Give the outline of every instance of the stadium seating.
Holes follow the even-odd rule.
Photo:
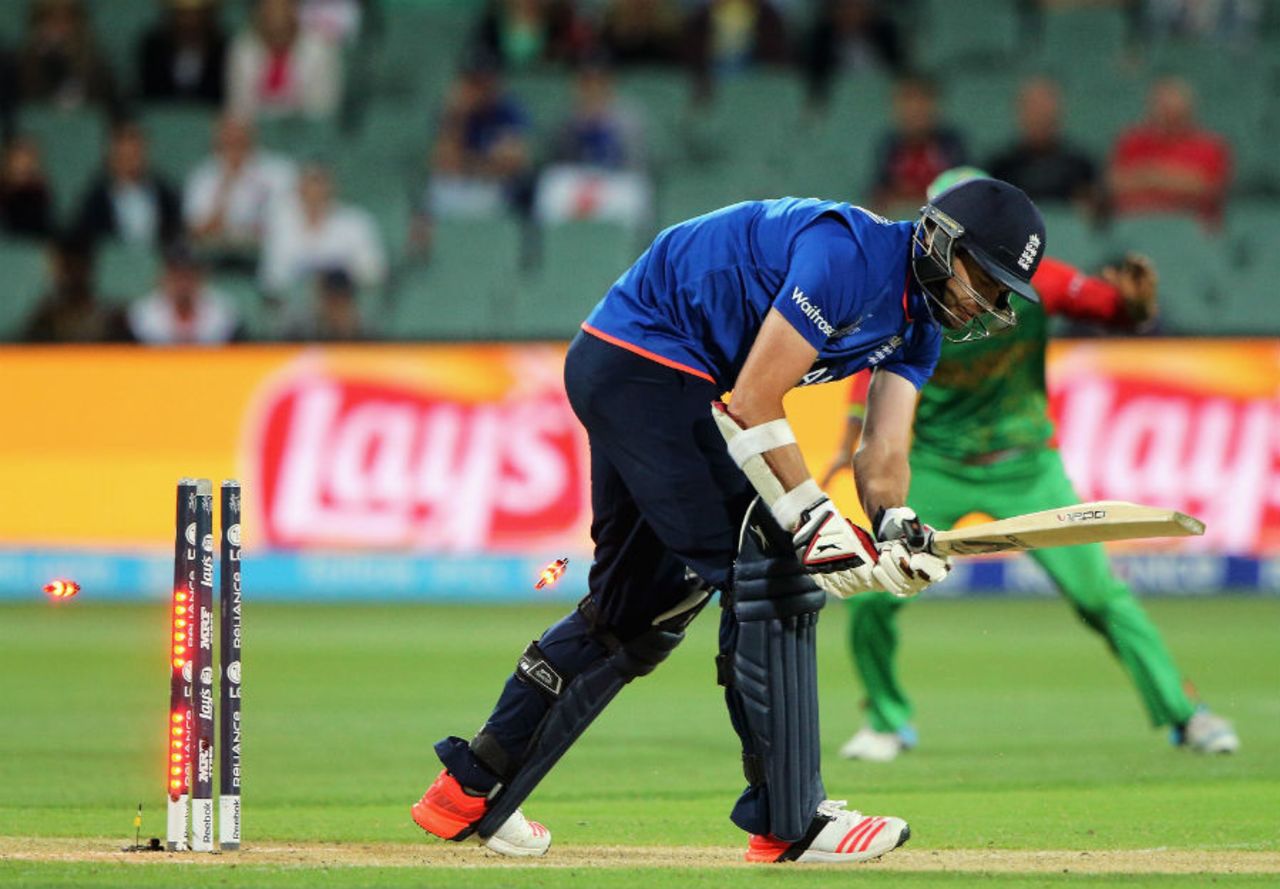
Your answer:
[[[1016,136],[1013,99],[1026,74],[1045,71],[1063,82],[1067,135],[1104,165],[1116,135],[1142,117],[1150,81],[1165,72],[1186,77],[1198,89],[1202,122],[1231,141],[1237,165],[1224,234],[1214,238],[1189,220],[1133,219],[1098,232],[1068,208],[1045,207],[1051,253],[1090,269],[1132,247],[1152,254],[1161,265],[1166,302],[1163,330],[1177,333],[1258,330],[1257,310],[1277,276],[1270,246],[1280,242],[1280,152],[1280,4],[1266,4],[1258,49],[1174,40],[1130,47],[1123,12],[1094,3],[1046,12],[1039,40],[1026,40],[1017,0],[903,0],[888,9],[911,35],[921,66],[938,78],[945,118],[963,131],[975,160],[982,163]],[[300,161],[317,157],[333,164],[340,196],[374,214],[394,269],[385,312],[378,293],[367,297],[381,327],[396,337],[564,336],[652,234],[577,223],[525,239],[518,221],[438,222],[431,263],[413,258],[406,237],[423,188],[436,120],[476,24],[477,4],[466,0],[378,0],[362,43],[347,53],[349,105],[334,123],[268,121],[259,126],[262,144]],[[691,104],[691,80],[683,69],[620,70],[618,94],[643,115],[655,190],[654,229],[739,200],[790,195],[866,201],[877,143],[890,122],[891,79],[865,70],[836,80],[824,106],[812,106],[798,71],[747,71],[721,81],[707,103]],[[68,224],[89,182],[101,167],[106,132],[100,111],[24,106],[16,123],[39,141],[53,188],[58,220]],[[157,170],[177,187],[207,153],[215,111],[195,106],[138,106]],[[133,84],[137,41],[159,14],[156,0],[97,0],[88,4],[100,42],[126,88]],[[567,70],[539,68],[509,74],[509,87],[530,110],[534,154],[545,160],[552,136],[572,106],[573,82]],[[127,299],[151,289],[157,265],[155,255],[112,244],[100,256],[103,289],[110,299]],[[234,294],[256,335],[270,334],[275,322],[263,308],[253,278],[218,276],[219,284]],[[42,290],[43,260],[37,247],[3,245],[0,257],[13,264],[24,293]],[[27,0],[0,0],[0,46],[16,46],[25,30]],[[793,38],[805,33],[814,6],[806,1],[782,4]],[[0,310],[0,330],[12,331],[30,305],[17,295]],[[223,22],[232,34],[249,15],[247,2],[223,2]]]
[[[27,12],[26,4],[15,2],[0,3],[0,45],[11,47],[19,44],[26,30]]]
[[[509,219],[475,221],[440,221],[434,226],[430,263],[408,262],[399,270],[392,287],[392,306],[383,334],[394,339],[443,339],[490,338],[511,327],[503,322],[514,301],[523,246],[520,225]]]
[[[1119,257],[1131,249],[1153,258],[1160,275],[1160,331],[1171,334],[1192,335],[1231,332],[1234,321],[1229,310],[1232,299],[1221,239],[1210,236],[1195,219],[1169,215],[1118,219],[1107,236],[1112,256]]]
[[[98,247],[96,254],[96,267],[99,292],[107,302],[126,303],[150,292],[155,288],[161,265],[156,250],[147,245],[136,245],[113,241],[104,241]]]
[[[1094,271],[1109,258],[1109,247],[1104,237],[1075,210],[1071,207],[1040,204],[1046,227],[1047,254],[1086,271]]]
[[[945,110],[945,119],[954,126],[963,125],[962,130],[971,157],[980,160],[989,157],[1006,146],[1015,135],[1011,125],[1019,80],[1000,72],[973,72],[962,76],[957,76],[945,85],[942,106]]]
[[[692,112],[690,108],[690,85],[688,77],[682,71],[667,69],[628,71],[618,80],[617,89],[622,102],[643,114],[649,161],[661,167],[681,162],[685,156],[686,142],[683,136],[683,125]]]
[[[142,110],[142,122],[149,141],[151,163],[154,169],[176,189],[181,190],[189,174],[211,151],[211,137],[217,112],[204,106],[184,104],[148,106]]]
[[[68,224],[90,182],[101,169],[105,142],[105,121],[90,111],[63,111],[54,107],[29,105],[22,108],[18,118],[18,129],[34,137],[41,149],[46,173],[52,184],[57,218],[64,224]]]
[[[1035,48],[1035,62],[1042,67],[1058,72],[1065,72],[1077,67],[1082,59],[1090,59],[1097,63],[1112,65],[1119,61],[1126,45],[1127,29],[1124,11],[1117,6],[1099,6],[1091,7],[1087,5],[1047,11],[1042,15],[1043,29]]]
[[[690,147],[696,162],[708,164],[760,166],[780,163],[789,155],[804,149],[797,142],[796,125],[804,108],[803,86],[793,72],[762,71],[727,79],[716,87],[713,100],[707,106],[695,108],[684,124],[691,138]],[[761,119],[767,113],[767,122]]]
[[[520,101],[530,118],[535,156],[545,160],[547,151],[556,132],[571,110],[573,101],[572,84],[563,72],[526,73],[508,80],[509,91]]]
[[[46,285],[46,251],[42,246],[34,242],[0,239],[0,264],[5,280],[4,297],[0,302],[0,342],[20,338],[43,293]]]
[[[659,180],[657,192],[657,212],[661,228],[742,200],[758,199],[777,196],[769,182],[767,170],[734,166],[714,166],[704,170],[696,169],[674,170]]]
[[[435,100],[442,96],[457,67],[456,62],[474,27],[475,5],[463,2],[406,2],[402,0],[391,0],[385,3],[385,21],[380,31],[374,35],[375,48],[371,55],[369,68],[372,80],[367,86],[371,95],[400,100]]]
[[[585,317],[617,278],[635,259],[639,252],[633,232],[615,224],[594,222],[573,222],[548,227],[543,230],[539,239],[539,260],[535,272],[518,292],[512,316],[504,325],[509,335],[564,340],[572,337]]]
[[[953,0],[926,0],[917,23],[923,33],[917,43],[924,67],[932,70],[953,72],[967,65],[986,67],[1011,61],[1021,48],[1018,35],[1017,0],[986,0],[964,3]]]
[[[85,3],[100,50],[111,60],[118,85],[125,94],[131,94],[137,86],[137,48],[143,35],[160,17],[160,5],[152,0],[110,0],[109,3]],[[18,5],[14,0],[4,5]]]

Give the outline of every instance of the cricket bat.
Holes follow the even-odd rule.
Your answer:
[[[1120,540],[1203,535],[1206,526],[1198,519],[1177,511],[1122,501],[1093,501],[1009,518],[953,530],[934,532],[933,549],[940,555],[976,555]]]

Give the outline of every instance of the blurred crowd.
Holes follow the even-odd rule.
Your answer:
[[[238,304],[211,282],[210,271],[251,279],[273,315],[273,337],[326,340],[360,339],[372,334],[358,295],[383,287],[392,271],[387,234],[357,195],[345,199],[331,157],[273,153],[258,142],[259,127],[285,119],[343,125],[362,93],[352,47],[377,53],[377,40],[407,0],[155,0],[154,22],[139,38],[129,73],[113,65],[98,43],[114,0],[2,0],[26,5],[25,32],[14,46],[0,47],[0,237],[48,244],[48,293],[24,328],[29,341],[129,340],[147,343],[217,343],[247,335]],[[932,178],[953,165],[974,164],[1025,189],[1034,199],[1074,206],[1089,220],[1158,212],[1195,217],[1211,233],[1221,221],[1234,174],[1232,145],[1197,120],[1198,97],[1187,82],[1171,75],[1153,81],[1143,118],[1130,121],[1105,155],[1093,155],[1063,136],[1064,102],[1061,86],[1048,75],[1027,76],[1010,111],[1017,137],[988,157],[968,149],[963,108],[942,114],[946,76],[924,70],[909,23],[927,4],[917,0],[493,0],[477,3],[470,36],[449,63],[453,78],[439,98],[431,140],[419,152],[428,176],[403,223],[408,253],[429,261],[433,226],[444,218],[504,214],[549,225],[564,219],[608,219],[641,230],[653,221],[650,145],[653,122],[618,94],[614,81],[630,69],[686,71],[691,108],[714,105],[720,85],[747,70],[794,71],[815,114],[833,100],[833,85],[868,71],[893,78],[891,126],[877,134],[873,177],[831,198],[854,200],[896,217],[914,215]],[[1249,48],[1263,16],[1259,0],[1017,0],[1018,28],[1030,40],[1059,11],[1083,5],[1114,7],[1135,53],[1155,34]],[[102,117],[107,133],[101,169],[72,201],[70,219],[57,219],[55,194],[66,186],[45,173],[47,146],[21,126],[21,110],[31,105]],[[209,145],[207,156],[174,182],[157,172],[140,110],[159,102],[217,109],[213,132],[191,134]],[[145,246],[162,259],[153,289],[112,305],[95,293],[94,253],[105,241]],[[532,114],[506,82],[534,69],[572,76],[572,98],[540,144]]]

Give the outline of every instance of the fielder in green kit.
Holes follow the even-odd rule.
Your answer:
[[[957,347],[944,342],[936,372],[922,391],[914,424],[909,501],[927,525],[947,529],[967,514],[980,511],[998,519],[1079,502],[1052,441],[1053,425],[1047,414],[1045,359],[1050,314],[1132,327],[1154,315],[1156,274],[1147,260],[1134,256],[1094,279],[1046,255],[1033,279],[1042,304],[1018,300],[1018,325],[991,338]],[[1189,700],[1181,675],[1159,633],[1127,586],[1112,573],[1102,545],[1041,549],[1031,553],[1087,625],[1103,637],[1133,682],[1153,725],[1171,727],[1175,743],[1206,754],[1236,752],[1240,743],[1231,723]],[[884,593],[866,593],[848,600],[850,641],[856,670],[867,695],[867,724],[841,748],[842,757],[887,762],[916,744],[912,706],[896,669],[897,615],[907,601]],[[855,382],[845,439],[822,484],[848,465],[861,433],[860,405],[869,374],[861,374]],[[967,178],[986,175],[969,167],[946,172],[929,187],[930,196]]]

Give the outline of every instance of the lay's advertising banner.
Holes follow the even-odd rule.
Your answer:
[[[505,599],[581,595],[589,556],[589,460],[585,436],[562,392],[563,345],[524,345],[291,347],[250,346],[212,350],[101,347],[5,348],[0,354],[0,585],[3,597],[29,596],[51,577],[67,575],[103,598],[164,595],[171,576],[175,481],[182,476],[241,479],[245,489],[246,590],[270,597]],[[1219,587],[1280,588],[1268,557],[1280,549],[1280,342],[1099,341],[1055,344],[1049,371],[1063,454],[1083,499],[1129,499],[1178,507],[1204,517],[1211,531],[1204,540],[1121,555],[1136,586],[1201,593]],[[814,471],[830,462],[841,436],[847,389],[833,383],[793,392],[787,410]],[[964,560],[948,588],[1042,591],[1045,581],[1025,559]],[[563,581],[552,590],[532,591],[542,566],[566,555],[571,563]],[[851,515],[857,515],[852,482],[845,473],[832,490]]]

